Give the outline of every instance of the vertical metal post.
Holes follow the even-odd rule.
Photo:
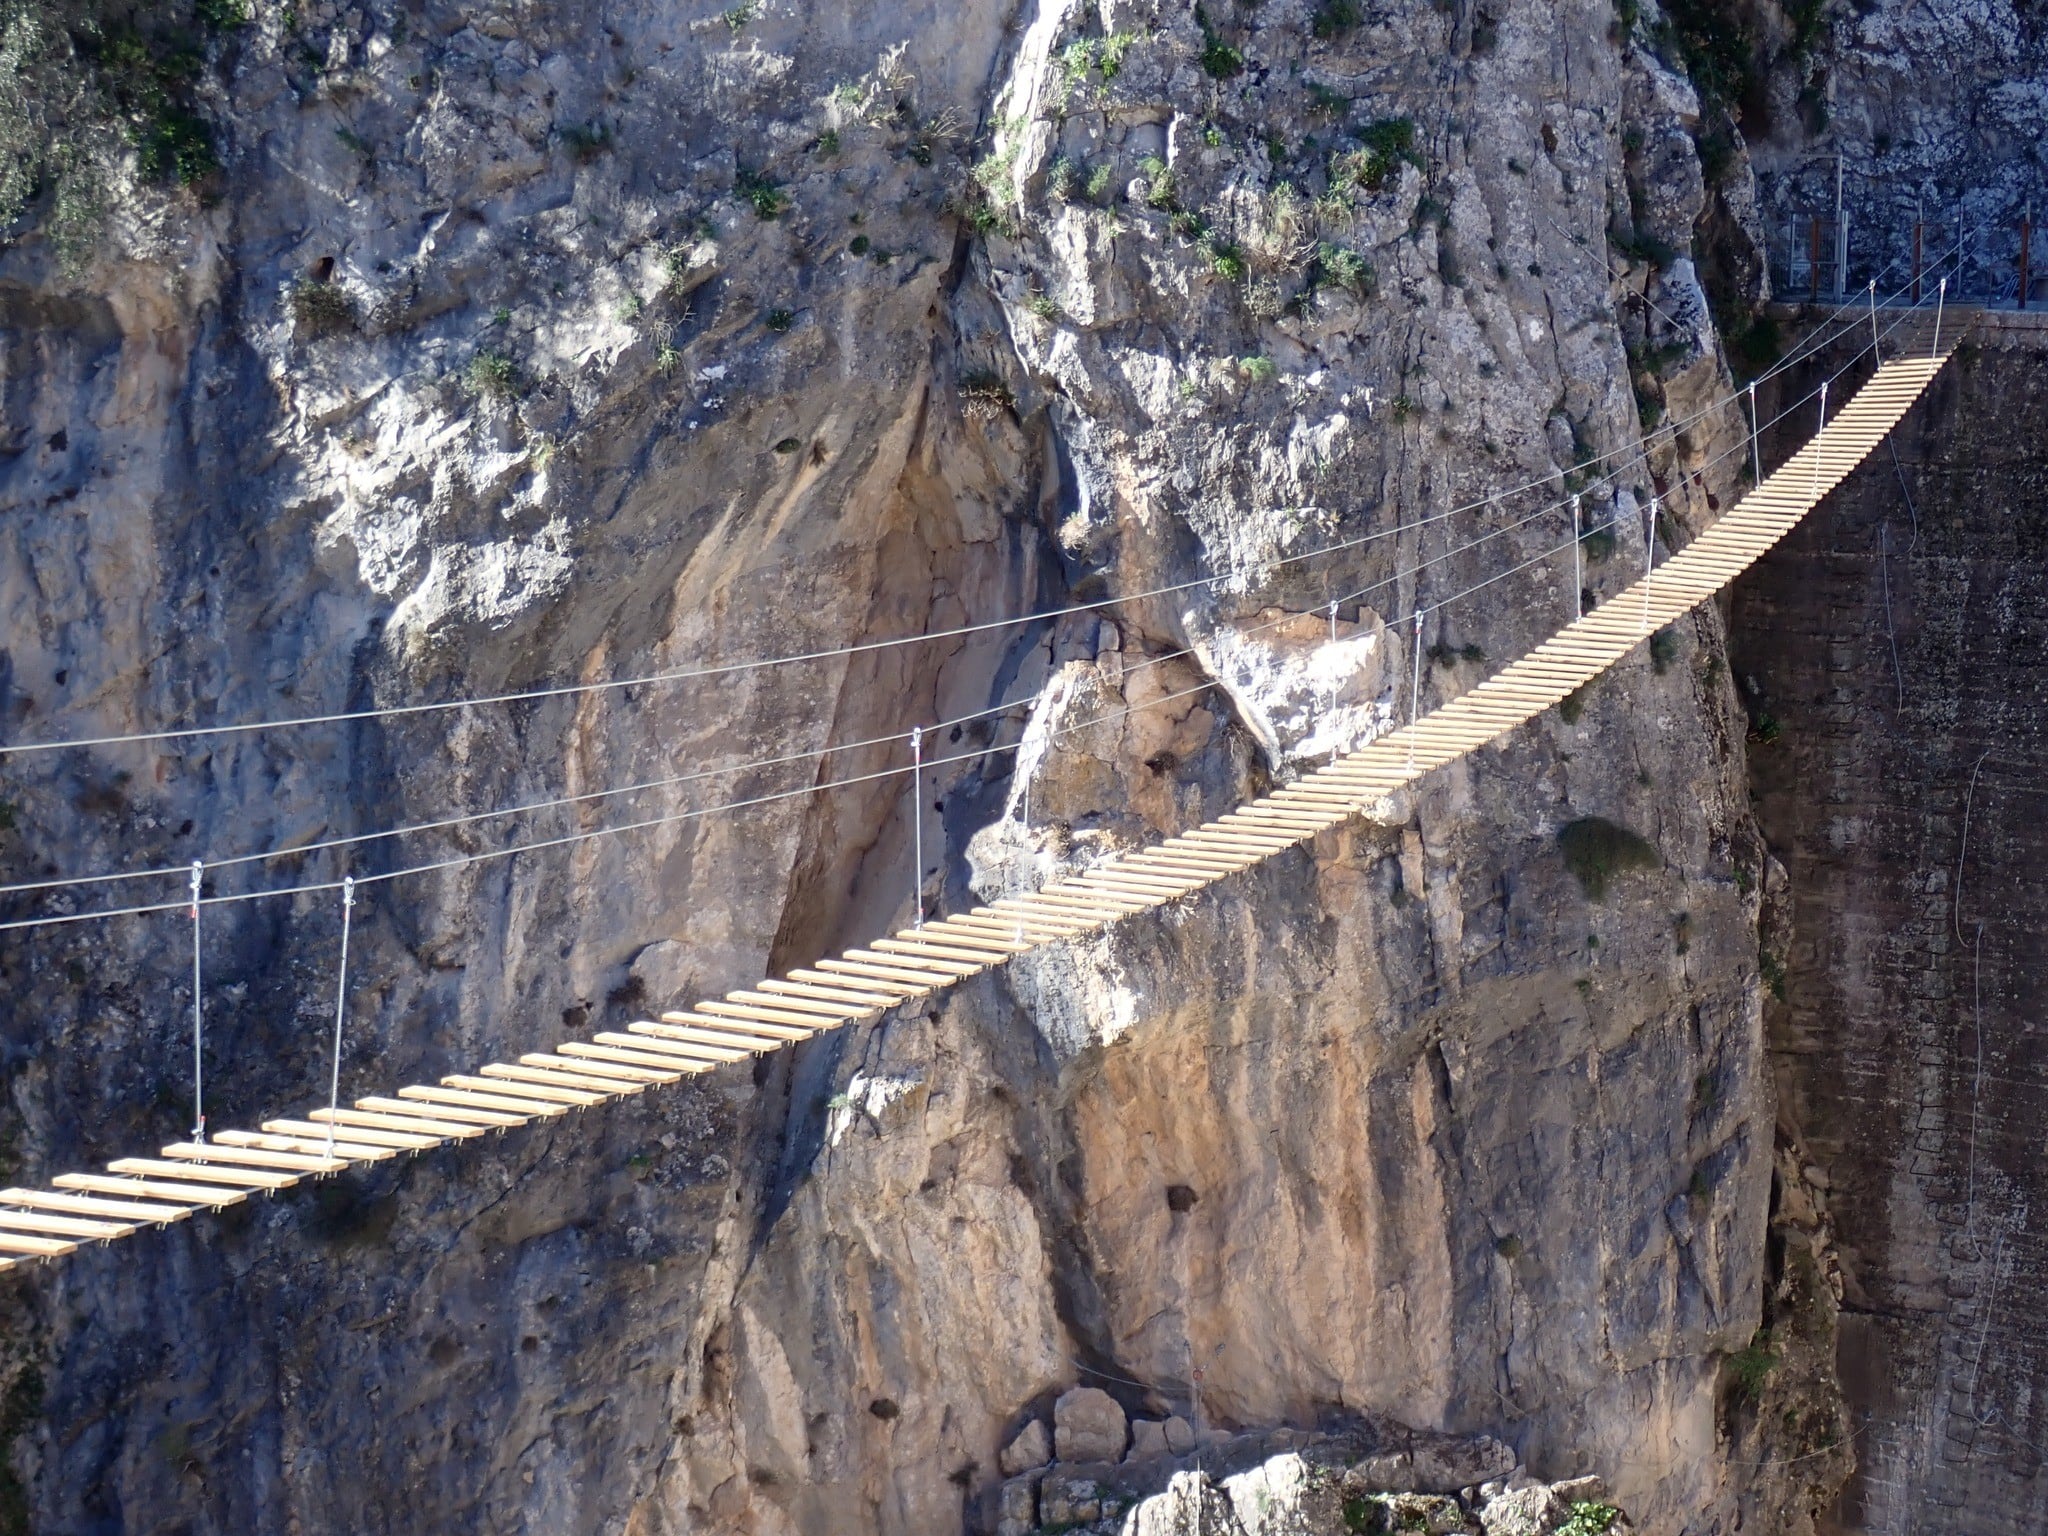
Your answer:
[[[192,955],[192,1024],[193,1046],[194,1112],[193,1141],[203,1143],[205,1139],[205,1117],[203,1107],[203,1009],[201,986],[201,891],[203,875],[203,861],[195,859],[190,866],[190,916],[193,940]]]
[[[337,999],[330,1086],[330,1100],[324,1156],[332,1159],[335,1139],[335,1116],[338,1111],[339,1066],[342,1047],[346,1004],[347,970],[354,883],[353,877],[344,877],[342,884],[342,916],[337,988]]]
[[[1760,425],[1756,397],[1756,386],[1753,380],[1748,386],[1748,390],[1753,457],[1753,483],[1759,487],[1762,482],[1760,452]]]
[[[1868,286],[1870,320],[1873,346],[1873,364],[1881,363],[1879,336],[1875,306],[1875,279],[1871,279]]]
[[[911,790],[914,848],[913,892],[915,916],[914,927],[922,929],[924,918],[922,891],[923,862],[922,857],[922,790],[921,755],[922,727],[914,727],[909,736],[913,763]]]
[[[1583,590],[1582,515],[1580,495],[1575,494],[1572,498],[1573,542],[1574,561],[1571,600],[1574,621],[1583,616],[1582,599]]]
[[[1331,659],[1331,688],[1329,706],[1331,735],[1330,762],[1334,766],[1338,758],[1338,733],[1336,725],[1337,696],[1339,689],[1335,649],[1338,639],[1338,602],[1333,598],[1328,607],[1330,631]]]
[[[1787,258],[1786,290],[1787,294],[1798,286],[1796,225],[1796,213],[1788,209],[1787,218]]]
[[[1650,626],[1651,602],[1650,579],[1654,572],[1654,549],[1659,499],[1653,495],[1646,507],[1645,577],[1641,631],[1647,636]]]
[[[1412,771],[1415,765],[1416,728],[1419,718],[1419,682],[1421,669],[1422,647],[1423,612],[1419,607],[1414,616],[1412,652],[1411,703],[1409,730],[1407,768]]]
[[[1811,218],[1809,237],[1809,264],[1810,302],[1817,304],[1820,294],[1820,258],[1821,218],[1817,214]]]
[[[1814,498],[1818,499],[1818,482],[1822,453],[1821,437],[1825,429],[1825,410],[1828,386],[1827,380],[1820,385],[1819,400],[1819,423],[1812,446],[1813,454],[1810,493]]]
[[[1939,356],[1939,342],[1943,308],[1945,304],[1946,277],[1941,280],[1938,290],[1937,315],[1930,357]]]

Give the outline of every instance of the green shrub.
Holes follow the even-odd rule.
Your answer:
[[[1580,544],[1583,556],[1590,563],[1603,563],[1613,555],[1617,546],[1616,534],[1611,526],[1591,528],[1580,537]]]
[[[1262,355],[1256,355],[1240,358],[1237,366],[1243,375],[1255,382],[1268,382],[1277,376],[1277,365],[1269,358]]]
[[[1559,831],[1558,842],[1567,868],[1579,882],[1588,899],[1603,900],[1610,882],[1623,873],[1660,869],[1662,860],[1655,846],[1636,833],[1598,816],[1572,821]]]
[[[1360,133],[1361,148],[1339,157],[1333,168],[1338,175],[1369,191],[1380,191],[1398,172],[1399,166],[1405,162],[1422,169],[1424,163],[1416,149],[1416,130],[1413,118],[1404,116],[1377,120]]]
[[[774,220],[790,207],[790,200],[785,192],[762,172],[742,169],[735,175],[734,192],[748,203],[759,218],[765,221]]]
[[[1248,267],[1237,247],[1230,244],[1216,244],[1210,249],[1209,257],[1211,268],[1216,276],[1227,281],[1240,281],[1247,275]]]
[[[1557,1528],[1556,1536],[1604,1536],[1620,1517],[1620,1510],[1614,1506],[1590,1501],[1579,1501],[1572,1504],[1566,1522]]]
[[[760,15],[761,7],[757,0],[743,0],[722,13],[722,19],[731,31],[737,33],[742,30]]]
[[[1109,191],[1113,175],[1112,168],[1104,162],[1091,170],[1084,185],[1084,195],[1092,202],[1100,203]]]
[[[1558,712],[1565,723],[1575,725],[1581,718],[1592,691],[1592,683],[1582,685],[1565,696],[1557,705]]]
[[[787,332],[793,323],[794,316],[792,311],[786,308],[778,307],[768,311],[764,320],[765,325],[771,332],[780,333]]]
[[[521,393],[522,383],[517,366],[508,355],[492,349],[483,349],[474,354],[467,368],[465,377],[470,390],[482,399],[507,400],[515,398]]]
[[[1056,301],[1047,294],[1033,294],[1026,301],[1026,306],[1033,315],[1042,320],[1050,321],[1056,319],[1061,313],[1060,307]]]
[[[1323,0],[1312,15],[1311,32],[1318,39],[1328,40],[1359,26],[1363,15],[1353,0]]]
[[[1660,675],[1666,672],[1679,655],[1679,638],[1674,630],[1668,627],[1654,632],[1649,643],[1649,654],[1655,671]]]
[[[1759,1399],[1770,1373],[1777,1363],[1778,1356],[1773,1346],[1769,1328],[1759,1328],[1750,1344],[1727,1359],[1731,1379],[1739,1394],[1753,1402]]]
[[[1350,291],[1360,299],[1370,298],[1376,290],[1376,272],[1370,262],[1358,252],[1325,242],[1319,245],[1317,255],[1317,272],[1321,280]]]
[[[1787,974],[1782,961],[1768,950],[1761,950],[1758,959],[1760,977],[1776,1000],[1782,1002],[1786,1001],[1786,990]]]
[[[1243,54],[1214,31],[1203,9],[1198,6],[1194,14],[1203,34],[1203,46],[1200,56],[1201,67],[1213,78],[1226,79],[1242,74],[1244,66]]]

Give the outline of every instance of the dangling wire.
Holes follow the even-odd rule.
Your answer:
[[[339,1072],[347,994],[347,973],[354,881],[352,877],[344,877],[342,884],[342,914],[336,1009],[325,1156],[331,1159],[333,1155],[338,1107]]]
[[[1939,342],[1947,281],[1945,276],[1939,281],[1937,303],[1937,316],[1930,353],[1930,357],[1939,356]]]
[[[1868,286],[1870,323],[1872,332],[1873,363],[1881,363],[1875,301],[1875,279],[1871,279]]]
[[[204,861],[194,859],[190,871],[190,916],[193,940],[192,959],[192,1007],[194,1110],[193,1140],[199,1144],[205,1142],[205,1117],[203,1107],[203,1009],[201,985],[201,952],[200,901]]]
[[[921,768],[923,727],[912,728],[909,738],[913,763],[911,793],[914,846],[913,894],[915,915],[914,926],[920,930],[924,924],[922,838],[922,777]]]

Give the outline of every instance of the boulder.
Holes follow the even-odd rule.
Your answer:
[[[1446,1494],[1510,1474],[1518,1463],[1513,1449],[1488,1436],[1463,1437],[1418,1435],[1408,1451],[1412,1476],[1406,1487],[1423,1493]]]
[[[1334,1480],[1291,1451],[1270,1458],[1259,1465],[1222,1481],[1237,1519],[1249,1536],[1317,1536],[1346,1529],[1343,1496]]]
[[[1060,1528],[1090,1523],[1101,1517],[1104,1488],[1099,1474],[1107,1468],[1067,1469],[1055,1467],[1046,1472],[1039,1486],[1038,1497],[1039,1518],[1044,1526]]]
[[[1038,1529],[1038,1494],[1039,1474],[1034,1473],[1004,1482],[999,1491],[997,1509],[997,1536],[1027,1536]]]
[[[1162,1426],[1168,1451],[1176,1455],[1185,1454],[1194,1448],[1195,1439],[1192,1427],[1186,1419],[1177,1414],[1166,1419]]]
[[[1051,1438],[1043,1421],[1034,1419],[1026,1424],[1001,1451],[999,1461],[1001,1471],[1009,1478],[1019,1474],[1044,1465],[1051,1459]]]
[[[1077,1387],[1061,1395],[1054,1408],[1056,1457],[1063,1462],[1115,1462],[1123,1457],[1127,1442],[1127,1421],[1122,1407],[1106,1393],[1096,1388]]]
[[[1138,1460],[1168,1454],[1169,1450],[1164,1424],[1158,1421],[1139,1419],[1131,1421],[1130,1427],[1132,1437],[1128,1460]]]

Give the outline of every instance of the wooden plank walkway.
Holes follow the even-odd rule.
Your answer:
[[[1344,822],[1399,788],[1503,735],[1581,687],[1747,569],[1853,470],[1903,417],[1947,359],[1944,355],[1887,361],[1817,436],[1682,552],[1493,677],[1414,723],[1217,820],[1037,891],[926,924],[694,1007],[422,1085],[242,1131],[220,1131],[210,1143],[174,1143],[155,1158],[118,1158],[103,1172],[60,1174],[49,1189],[0,1189],[0,1268],[50,1257],[348,1167],[416,1152],[664,1085],[876,1015],[1037,949],[1098,932],[1122,918],[1186,896]]]

